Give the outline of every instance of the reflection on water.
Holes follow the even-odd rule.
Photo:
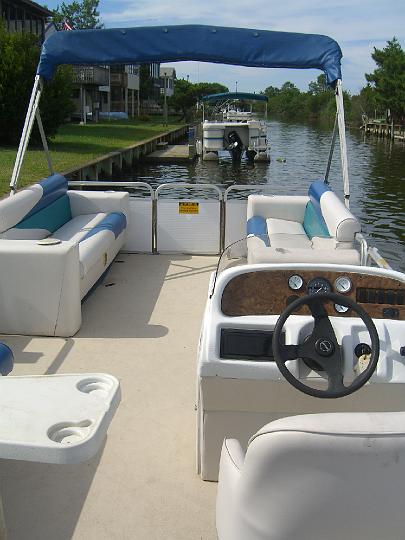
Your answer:
[[[317,126],[293,124],[270,121],[269,126],[269,136],[272,160],[270,164],[261,163],[252,165],[243,160],[241,164],[233,164],[228,154],[224,153],[218,163],[198,161],[192,164],[157,164],[149,163],[139,164],[126,179],[148,182],[154,187],[164,182],[186,182],[215,184],[224,188],[234,184],[268,184],[271,192],[277,194],[306,194],[311,180],[322,178],[325,169],[331,137],[331,129]],[[380,140],[370,137],[365,140],[363,133],[354,128],[347,136],[350,181],[351,185],[351,209],[361,221],[364,232],[370,243],[377,246],[381,253],[390,261],[394,268],[405,271],[405,143]],[[334,190],[341,196],[342,190],[339,149],[337,144],[330,174],[330,182]]]

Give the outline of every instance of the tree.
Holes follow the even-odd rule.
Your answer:
[[[318,95],[326,92],[331,88],[327,85],[326,78],[325,74],[322,74],[318,76],[316,81],[313,81],[309,83],[308,88],[309,93],[313,95]]]
[[[228,92],[228,88],[218,83],[198,83],[194,84],[182,79],[175,80],[174,95],[169,100],[170,106],[177,110],[181,110],[183,118],[188,118],[191,114],[192,109],[194,108],[198,100],[202,98],[205,95]]]
[[[82,0],[69,3],[62,2],[53,12],[53,20],[58,29],[62,31],[65,20],[74,29],[90,29],[101,28],[104,26],[101,22],[100,18],[100,14],[98,10],[99,4],[99,0]]]
[[[169,99],[169,105],[175,109],[182,112],[182,117],[185,118],[188,116],[190,110],[195,104],[197,99],[194,91],[193,84],[183,79],[176,79],[174,86],[174,94]]]
[[[373,73],[365,74],[366,79],[372,86],[375,89],[377,102],[385,109],[389,109],[394,120],[397,121],[405,116],[405,53],[395,36],[392,40],[387,42],[387,46],[381,50],[375,48],[372,57],[377,65],[377,69]]]
[[[0,124],[2,128],[0,132],[0,144],[16,144],[20,138],[34,78],[39,58],[40,50],[38,46],[37,37],[31,34],[8,33],[0,24]],[[54,135],[58,128],[73,111],[73,105],[71,100],[72,84],[72,78],[71,69],[67,67],[60,68],[51,82],[45,84],[44,91],[40,104],[41,114],[45,130],[48,136]],[[39,133],[35,127],[32,138],[35,141],[39,141]]]
[[[212,94],[224,93],[229,91],[228,87],[225,86],[219,83],[210,83],[202,82],[200,83],[196,83],[192,85],[196,99],[200,99],[204,96]]]
[[[152,97],[153,91],[153,80],[150,74],[150,64],[142,64],[139,69],[140,89],[139,87],[140,95],[140,99],[145,100]]]
[[[279,94],[280,93],[280,89],[277,87],[272,86],[268,86],[265,90],[264,93],[269,99],[273,98]]]

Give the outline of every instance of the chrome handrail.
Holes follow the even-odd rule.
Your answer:
[[[194,189],[213,190],[217,192],[219,201],[223,200],[223,193],[220,188],[213,184],[200,184],[177,182],[171,183],[165,183],[158,186],[156,190],[156,197],[157,199],[161,191],[170,187],[179,188]]]
[[[69,187],[115,187],[134,188],[132,189],[141,188],[146,188],[149,192],[153,201],[155,197],[155,192],[153,188],[148,183],[144,182],[131,182],[111,181],[87,180],[85,181],[69,181],[68,184]]]
[[[367,264],[368,250],[368,245],[366,240],[362,233],[356,233],[355,236],[355,241],[357,241],[360,245],[360,265],[362,266],[366,266]]]
[[[270,186],[269,184],[262,184],[256,185],[258,184],[246,185],[240,185],[236,184],[238,185],[232,185],[228,187],[225,191],[224,196],[224,202],[226,203],[228,199],[228,194],[232,191],[242,191],[257,190],[264,191],[269,190]]]

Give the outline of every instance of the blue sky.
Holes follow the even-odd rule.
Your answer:
[[[101,17],[106,27],[114,27],[180,24],[204,24],[326,34],[337,40],[342,49],[344,57],[342,62],[344,87],[356,94],[365,83],[364,73],[372,71],[376,67],[370,56],[374,46],[383,49],[387,40],[395,36],[400,40],[401,46],[405,47],[405,0],[249,0],[174,0],[100,0]],[[279,86],[289,79],[302,89],[306,89],[308,82],[315,79],[319,72],[315,70],[301,70],[263,69],[190,62],[180,62],[175,64],[178,78],[189,76],[191,82],[206,81],[219,82],[234,90],[237,82],[238,91],[259,91],[270,85]],[[61,1],[49,0],[45,3],[50,8],[56,7]]]

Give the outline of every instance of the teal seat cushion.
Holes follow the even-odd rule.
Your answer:
[[[320,218],[313,205],[310,200],[307,204],[305,212],[304,217],[303,227],[310,240],[314,237],[330,237],[329,231],[323,218]]]
[[[40,209],[38,212],[24,219],[14,227],[18,229],[38,229],[45,230],[52,234],[66,223],[72,219],[70,203],[68,195],[66,194]]]

